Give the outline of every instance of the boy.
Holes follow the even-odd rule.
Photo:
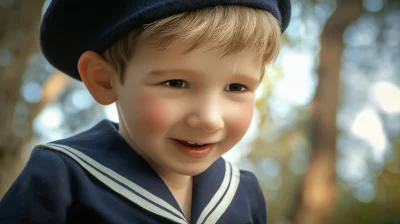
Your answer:
[[[0,223],[119,223],[266,223],[266,208],[261,190],[254,175],[246,171],[240,171],[220,157],[231,148],[245,135],[252,119],[256,88],[261,80],[264,66],[275,58],[279,49],[280,36],[287,26],[290,15],[290,0],[222,0],[218,1],[180,0],[113,0],[53,0],[44,16],[41,27],[41,45],[44,55],[55,67],[74,78],[82,81],[96,101],[105,105],[116,102],[120,124],[104,121],[89,130],[72,137],[36,147],[26,167],[0,203]]]

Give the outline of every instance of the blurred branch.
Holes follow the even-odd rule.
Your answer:
[[[312,137],[312,152],[309,167],[301,182],[297,198],[291,216],[293,223],[302,224],[316,224],[325,223],[330,213],[334,206],[336,198],[336,142],[337,138],[336,117],[340,94],[340,82],[341,60],[343,49],[343,34],[346,28],[353,22],[359,18],[362,12],[362,0],[347,0],[345,1],[340,1],[336,10],[328,20],[324,28],[321,38],[320,64],[318,69],[319,83],[316,93],[312,103]]]
[[[66,88],[69,84],[71,80],[71,78],[70,77],[57,70],[57,71],[52,74],[45,84],[42,89],[42,98],[38,103],[34,105],[29,115],[28,121],[31,122],[40,114],[47,105],[55,100]]]

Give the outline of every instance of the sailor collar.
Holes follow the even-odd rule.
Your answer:
[[[184,224],[188,223],[183,214],[177,202],[164,182],[142,157],[137,154],[118,133],[118,124],[112,122],[107,120],[103,120],[91,129],[73,137],[38,146],[35,148],[46,148],[60,152],[68,156],[76,162],[89,173],[115,192],[148,211],[163,217],[173,222]],[[220,217],[224,214],[234,197],[238,187],[240,179],[240,173],[238,169],[224,159],[220,158],[201,174],[193,177],[193,183],[191,221],[190,223],[216,223]]]

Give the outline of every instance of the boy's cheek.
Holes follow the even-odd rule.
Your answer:
[[[160,97],[143,96],[139,101],[143,102],[137,105],[138,109],[137,110],[137,117],[138,121],[141,125],[144,130],[145,131],[153,133],[160,133],[165,132],[169,129],[172,124],[173,120],[173,115],[176,114],[173,110],[173,105],[165,99],[159,98]]]
[[[233,112],[229,116],[229,123],[225,124],[230,126],[230,133],[229,133],[235,141],[239,141],[246,133],[252,121],[254,110],[254,106],[251,102],[247,102],[239,105],[237,105],[236,110],[230,110],[235,112]]]

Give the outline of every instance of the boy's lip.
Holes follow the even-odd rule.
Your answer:
[[[203,145],[193,146],[188,146],[190,145],[183,143],[187,141],[183,140],[175,139],[172,139],[177,148],[187,156],[193,158],[203,158],[207,156],[211,151],[214,147],[215,143],[208,143]]]
[[[180,142],[196,143],[201,145],[216,144],[216,142],[212,141],[205,141],[187,140],[172,138],[174,140]]]

